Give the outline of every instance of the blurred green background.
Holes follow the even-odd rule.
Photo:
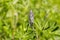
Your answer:
[[[60,0],[0,0],[0,40],[60,40]],[[34,15],[34,23],[32,27],[32,29],[29,25],[29,16],[30,10],[32,10]]]

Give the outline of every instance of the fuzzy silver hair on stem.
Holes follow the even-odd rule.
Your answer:
[[[33,26],[34,16],[32,10],[30,10],[29,17],[29,25],[32,26]]]

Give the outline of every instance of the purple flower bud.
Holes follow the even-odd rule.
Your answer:
[[[34,18],[32,10],[30,10],[29,18],[30,26],[34,25],[33,24]]]

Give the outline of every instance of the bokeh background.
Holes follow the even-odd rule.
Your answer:
[[[60,0],[0,0],[0,40],[60,40]],[[29,26],[29,15],[31,9],[34,15],[34,22],[32,28]]]

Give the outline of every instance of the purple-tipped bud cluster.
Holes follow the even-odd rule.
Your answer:
[[[29,18],[30,26],[32,26],[33,25],[34,17],[32,10],[30,10]]]

